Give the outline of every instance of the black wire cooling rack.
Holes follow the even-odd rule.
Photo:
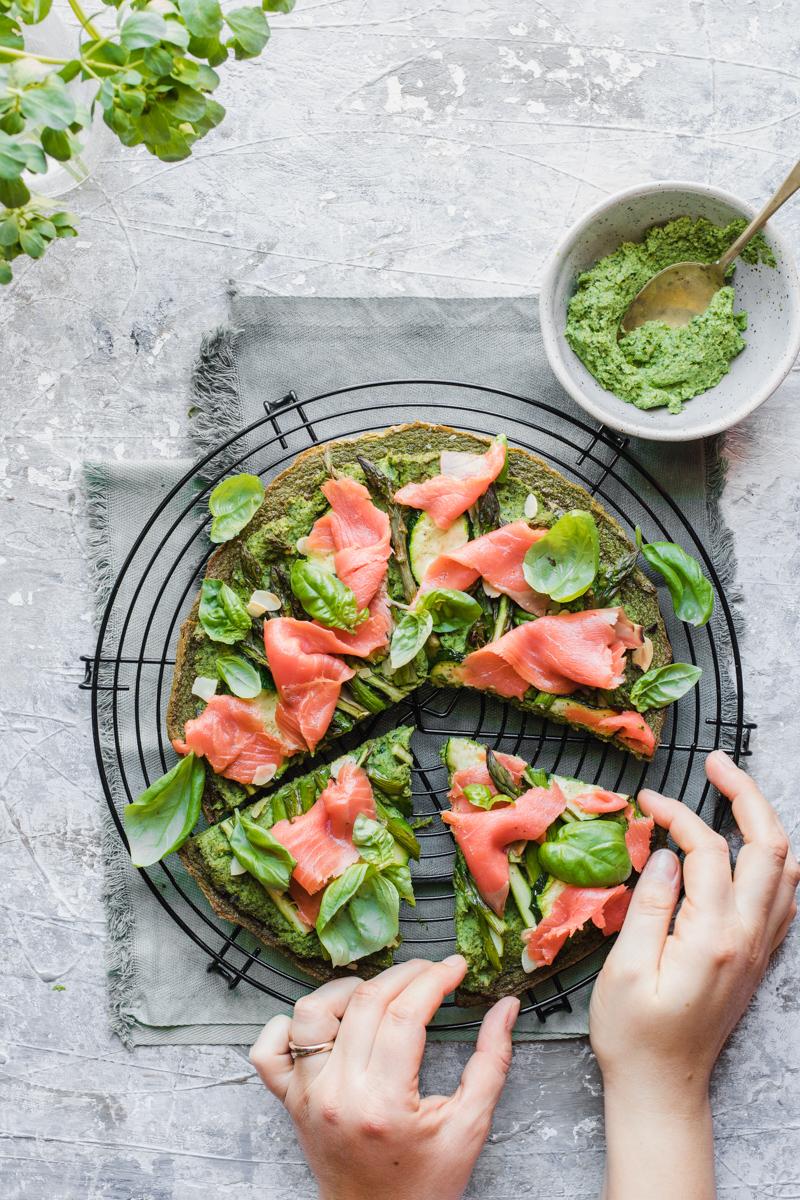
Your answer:
[[[122,840],[121,809],[176,761],[163,728],[178,630],[192,602],[209,555],[207,498],[211,489],[230,471],[247,470],[269,481],[310,445],[380,430],[391,424],[418,419],[483,433],[506,432],[510,444],[532,451],[595,496],[631,534],[638,524],[647,540],[675,540],[701,560],[716,592],[715,618],[699,631],[669,618],[670,601],[662,605],[676,659],[705,666],[702,683],[671,709],[653,763],[645,764],[588,736],[522,713],[488,697],[424,686],[396,707],[364,724],[321,757],[329,760],[358,742],[408,720],[414,726],[414,813],[435,818],[418,832],[424,849],[414,877],[418,906],[401,911],[403,943],[397,956],[442,958],[453,950],[452,840],[434,815],[446,805],[447,777],[437,751],[447,736],[462,735],[522,756],[538,766],[632,793],[645,784],[682,799],[718,828],[725,812],[701,772],[705,754],[722,745],[736,760],[748,754],[752,725],[744,722],[741,662],[731,609],[715,567],[686,515],[627,449],[628,440],[536,400],[497,389],[443,380],[394,380],[350,386],[301,400],[293,393],[264,403],[265,415],[206,454],[172,489],[164,488],[114,583],[101,623],[94,656],[85,656],[82,688],[91,692],[94,745],[105,797]],[[243,982],[289,1005],[315,985],[295,965],[213,914],[177,858],[141,872],[154,896],[232,989]],[[544,1021],[553,1011],[570,1009],[570,995],[596,977],[605,953],[602,948],[529,991],[522,1008]],[[434,1023],[454,1031],[476,1027],[481,1015],[448,1002]]]

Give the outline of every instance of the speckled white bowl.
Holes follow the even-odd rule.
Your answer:
[[[745,348],[732,362],[730,371],[715,388],[687,401],[681,414],[673,415],[664,408],[644,412],[601,387],[572,350],[564,337],[568,303],[574,291],[577,276],[626,240],[639,241],[650,227],[683,215],[703,217],[721,226],[740,215],[749,219],[756,210],[729,193],[699,183],[668,181],[631,187],[598,204],[573,225],[557,247],[545,268],[540,295],[540,316],[544,345],[551,366],[562,385],[589,414],[613,429],[638,437],[660,441],[685,441],[718,433],[742,420],[766,400],[789,372],[800,349],[800,284],[790,248],[772,222],[764,231],[777,260],[777,268],[738,262],[733,282],[736,295],[736,310],[748,313]]]

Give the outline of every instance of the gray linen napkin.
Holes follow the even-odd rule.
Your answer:
[[[192,433],[198,452],[210,450],[264,416],[291,389],[304,401],[326,391],[375,380],[456,380],[533,397],[564,413],[584,417],[551,375],[542,346],[535,299],[373,299],[232,297],[230,327],[205,338],[194,379],[195,416]],[[196,912],[177,899],[166,875],[152,891],[130,864],[110,815],[104,812],[103,829],[109,933],[109,993],[113,1028],[128,1045],[250,1043],[269,1017],[287,1006],[245,983],[231,990],[221,976],[207,971],[208,957],[171,918],[156,895],[175,900],[189,926],[216,946],[221,940],[206,924],[207,904],[178,864],[173,876],[198,907]],[[169,463],[92,463],[85,470],[92,563],[100,612],[145,517],[191,467],[189,460]],[[728,583],[733,571],[730,532],[720,525],[716,504],[723,473],[714,445],[637,443],[630,449],[681,507]],[[408,389],[398,386],[313,403],[312,419],[320,438],[408,419]],[[456,388],[445,391],[423,382],[413,388],[414,400],[432,420],[493,432],[521,418],[521,403],[480,393],[482,414],[472,410],[478,394]],[[136,758],[135,731],[123,705],[120,726],[114,731],[109,693],[101,693],[100,734],[114,803],[119,810],[127,798],[115,767],[117,753]],[[589,987],[572,994],[570,1011],[553,1012],[543,1024],[533,1013],[521,1017],[516,1036],[522,1040],[576,1036],[587,1033]],[[141,630],[147,606],[137,606],[131,627],[121,631],[115,615],[106,645],[151,645],[154,634],[167,645],[176,629],[158,610],[153,629]],[[192,542],[173,583],[172,618],[194,586],[204,546]],[[192,507],[192,489],[189,484],[171,500],[144,546],[154,550],[170,521]],[[566,452],[554,432],[559,420],[538,412],[537,448],[556,459]],[[165,769],[156,726],[143,732],[143,753],[151,779]],[[309,444],[307,431],[287,414],[279,420],[286,435],[285,461]],[[235,440],[230,458],[255,454],[265,435],[260,427]],[[158,713],[163,693],[145,672],[140,680],[144,710]],[[664,507],[649,485],[622,466],[621,475],[635,480],[637,515],[642,502]],[[624,486],[607,480],[598,495],[629,510],[633,502]],[[691,784],[699,796],[702,756],[692,768]],[[603,468],[590,459],[580,468],[597,480]],[[443,1038],[475,1036],[440,1028],[432,1035]],[[124,580],[122,601],[134,596],[134,580]],[[701,666],[709,659],[705,642],[697,649]],[[567,970],[561,979],[568,984],[579,977]],[[677,728],[677,741],[693,731]]]

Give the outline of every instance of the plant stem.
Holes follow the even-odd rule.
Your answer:
[[[492,642],[497,640],[502,636],[505,631],[510,613],[510,609],[509,600],[507,595],[502,595],[498,604],[497,615],[491,639]]]
[[[26,50],[19,50],[5,46],[0,48],[0,55],[20,59],[29,59],[43,63],[61,66],[72,60],[41,55],[30,52]]]
[[[93,24],[86,16],[77,0],[67,0],[72,11],[87,34],[95,40],[99,40],[102,36]]]

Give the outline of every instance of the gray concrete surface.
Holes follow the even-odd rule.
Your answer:
[[[19,269],[16,283],[0,293],[0,606],[2,739],[0,825],[0,1037],[0,1193],[8,1200],[189,1200],[209,1197],[311,1197],[314,1189],[283,1112],[261,1089],[239,1049],[148,1049],[129,1054],[109,1036],[105,1019],[97,787],[86,696],[76,690],[78,656],[92,646],[92,607],[77,497],[80,461],[87,456],[171,458],[186,452],[187,376],[200,333],[223,318],[228,279],[269,294],[520,294],[535,290],[547,250],[574,216],[611,190],[653,176],[713,180],[753,201],[767,193],[798,152],[796,6],[791,0],[642,0],[638,3],[479,4],[476,0],[300,0],[295,14],[275,19],[272,44],[262,62],[227,67],[221,92],[229,117],[188,162],[168,166],[106,140],[94,178],[71,197],[82,237]],[[793,830],[797,829],[797,622],[800,384],[796,372],[766,407],[728,438],[731,471],[723,508],[734,525],[749,626],[744,645],[749,715],[760,723],[751,766]],[[724,1054],[714,1084],[719,1191],[724,1200],[800,1197],[800,1049],[795,931]],[[598,1194],[603,1156],[600,1081],[590,1053],[583,1043],[521,1047],[469,1195],[494,1200],[542,1195],[585,1200]],[[424,1083],[437,1091],[453,1086],[468,1050],[438,1045],[428,1055]],[[800,202],[778,218],[785,230],[800,235]]]

